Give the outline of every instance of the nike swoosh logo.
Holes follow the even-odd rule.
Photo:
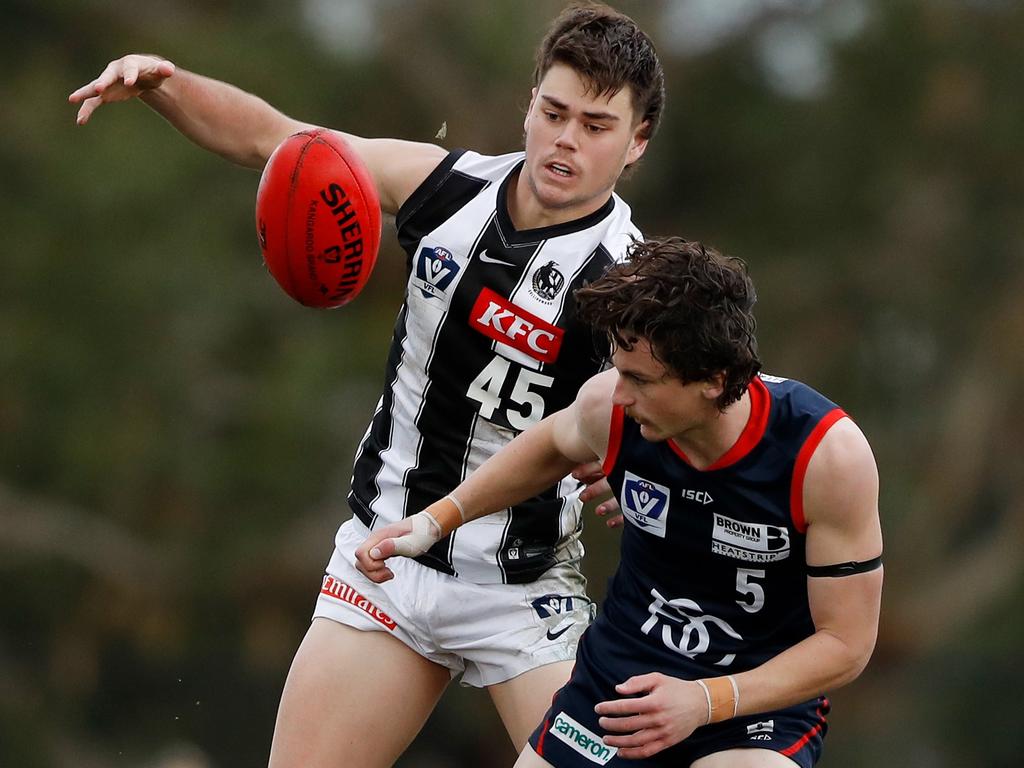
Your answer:
[[[552,640],[556,639],[573,627],[573,623],[570,623],[562,628],[556,632],[549,630],[546,632],[547,639]]]
[[[478,258],[485,263],[491,263],[511,267],[515,267],[516,265],[510,262],[489,256],[486,249],[484,249],[478,254]]]

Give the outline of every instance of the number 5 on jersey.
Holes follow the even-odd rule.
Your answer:
[[[467,396],[480,404],[479,412],[486,419],[495,421],[495,412],[500,409],[511,428],[522,431],[544,418],[546,404],[541,390],[549,389],[555,378],[511,363],[508,359],[496,355],[484,368],[469,385]],[[512,371],[515,377],[508,403],[503,403],[501,394]]]

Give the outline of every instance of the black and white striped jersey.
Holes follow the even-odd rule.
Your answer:
[[[508,189],[523,161],[522,152],[495,157],[454,150],[401,207],[396,220],[400,243],[408,255],[409,277],[406,298],[398,316],[386,369],[385,389],[356,457],[349,502],[358,518],[371,528],[412,515],[445,495],[523,429],[571,403],[581,385],[602,367],[606,344],[575,318],[573,292],[622,258],[632,238],[639,237],[627,205],[615,195],[594,214],[560,225],[524,231],[516,231],[507,212]],[[466,524],[419,559],[422,563],[476,583],[522,583],[535,580],[556,562],[581,558],[578,482],[568,478],[526,503]]]

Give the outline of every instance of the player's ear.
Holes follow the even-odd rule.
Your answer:
[[[644,120],[634,129],[630,146],[627,152],[626,161],[626,165],[631,165],[639,160],[643,155],[648,144],[648,138],[649,120]]]
[[[528,131],[528,126],[537,95],[537,89],[535,86],[531,91],[531,98],[524,120],[524,131]]]
[[[701,390],[701,393],[704,398],[710,400],[716,400],[721,396],[724,391],[725,385],[725,376],[724,372],[719,372],[714,375],[705,381]]]

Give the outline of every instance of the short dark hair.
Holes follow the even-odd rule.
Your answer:
[[[665,100],[664,72],[651,41],[632,19],[606,5],[598,3],[575,3],[565,9],[553,22],[537,50],[534,74],[534,86],[538,86],[553,64],[562,63],[573,68],[583,79],[592,93],[613,95],[626,86],[631,86],[633,111],[639,120],[647,123],[641,134],[642,138],[652,138],[660,122]]]
[[[753,308],[757,296],[744,262],[694,242],[675,237],[634,242],[628,249],[627,260],[610,268],[602,277],[575,292],[578,316],[597,330],[608,334],[612,343],[629,351],[640,337],[649,341],[655,358],[684,382],[703,381],[724,373],[724,390],[717,402],[720,410],[739,399],[762,366],[757,354]]]

